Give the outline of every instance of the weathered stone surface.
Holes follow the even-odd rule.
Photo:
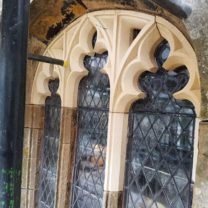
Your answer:
[[[121,208],[122,206],[123,200],[122,202],[122,197],[123,193],[121,192],[104,192],[104,207],[107,208]]]
[[[41,140],[43,137],[43,130],[41,129],[32,129],[31,134],[31,143],[30,154],[30,158],[35,158],[39,159],[40,157],[40,144]]]
[[[60,155],[59,162],[59,172],[57,202],[57,207],[60,207],[67,208],[70,203],[70,192],[71,186],[73,179],[73,171],[75,156],[75,149],[77,134],[77,109],[73,109],[64,107],[62,107],[61,114],[61,133],[60,131],[61,137]]]
[[[199,150],[199,154],[207,157],[208,159],[208,122],[202,122],[200,123],[199,134],[199,145],[198,143]],[[208,165],[207,168],[208,170]],[[208,181],[208,178],[207,179]]]
[[[70,179],[71,175],[70,177],[71,170],[70,172],[71,166],[71,162],[70,154],[72,154],[70,150],[71,150],[70,144],[62,144],[61,147],[61,154],[59,162],[59,168],[58,177],[59,175],[58,186],[57,203],[57,207],[63,207],[63,208],[67,207],[66,204],[68,203],[69,195],[69,191],[68,186]]]
[[[35,208],[36,206],[35,205],[35,201],[36,191],[32,190],[28,190],[28,201],[27,208]]]
[[[76,17],[82,15],[85,11],[86,9],[80,3],[76,3],[76,1],[71,0],[73,1],[55,0],[57,1],[49,0],[34,0],[32,3],[31,7],[30,30],[30,34],[38,39],[44,41],[42,42],[47,42],[53,35],[58,33],[64,26],[70,22]]]
[[[179,27],[181,27],[181,24],[178,18],[173,15],[169,12],[153,2],[152,0],[59,0],[55,1],[49,0],[34,0],[31,6],[30,31],[30,35],[45,43],[47,43],[65,27],[75,19],[88,12],[97,10],[108,9],[127,9],[145,12],[164,16],[173,22],[178,22]]]
[[[21,181],[22,179],[21,184],[21,188],[26,189],[27,189],[28,185],[28,181],[29,177],[28,178],[29,174],[29,161],[31,161],[27,158],[23,158],[22,163],[22,176]]]
[[[194,193],[193,204],[193,208],[207,208],[208,202],[208,169],[207,171],[208,163],[208,158],[207,156],[199,155],[198,157],[197,174],[196,178],[196,182],[194,186]]]
[[[30,148],[31,132],[32,131],[28,128],[25,128],[24,131],[24,135],[23,152],[22,169],[22,177],[21,188],[26,189],[27,189],[28,185],[29,169],[29,164]],[[24,193],[21,194],[23,195],[25,194],[25,190]]]
[[[22,190],[21,189],[22,198],[21,207],[28,208],[33,208],[35,203],[35,195],[37,188],[39,164],[40,160],[40,143],[43,136],[44,118],[44,106],[30,105],[26,105],[25,114],[25,119],[24,140],[23,153],[22,176],[22,186],[21,184]]]
[[[181,18],[186,18],[190,15],[191,11],[191,6],[190,8],[189,4],[186,4],[185,1],[181,0],[168,0],[164,1],[158,0],[151,0],[156,3],[157,3],[157,4],[171,12],[173,14]]]
[[[21,201],[20,208],[27,208],[27,190],[23,189],[21,189]]]
[[[197,161],[196,180],[194,186],[194,190],[193,195],[194,193],[193,202],[193,208],[207,208],[208,202],[208,123],[206,122],[202,122],[201,124],[200,122],[199,137],[199,153]]]
[[[74,143],[74,139],[76,136],[76,127],[77,111],[76,109],[72,109],[64,107],[63,107],[61,111],[62,112],[61,117],[61,138],[62,144],[70,144]]]
[[[31,128],[42,129],[44,126],[44,106],[38,105],[26,105],[25,108],[25,128]]]
[[[38,188],[37,177],[39,169],[38,166],[39,168],[38,164],[39,162],[37,158],[31,158],[30,160],[29,175],[29,179],[28,188],[31,190],[36,190]]]
[[[208,31],[208,1],[206,0],[191,0],[190,3],[192,7],[192,13],[190,17],[186,20],[184,22],[192,41],[196,51],[198,60],[200,73],[201,77],[202,97],[202,117],[207,119],[208,115],[208,86],[207,82],[208,78],[208,35],[207,37]]]
[[[34,184],[36,183],[36,174],[37,176],[36,168],[37,170],[36,166],[38,166],[39,160],[40,140],[41,140],[43,131],[40,129],[33,129],[25,128],[24,133],[24,141],[23,152],[22,171],[22,183],[21,187],[25,189],[27,189],[30,184],[30,188],[34,187],[34,185],[32,185],[31,187],[32,182]]]

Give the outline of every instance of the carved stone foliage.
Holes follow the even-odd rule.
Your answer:
[[[180,91],[174,94],[175,99],[186,99],[190,101],[194,104],[197,115],[200,115],[201,100],[199,75],[196,56],[194,51],[190,44],[180,31],[174,26],[163,18],[137,12],[120,10],[104,10],[87,14],[78,19],[71,24],[61,33],[56,37],[54,41],[50,44],[45,52],[46,56],[67,60],[70,62],[67,68],[40,63],[34,81],[31,99],[31,104],[43,104],[45,99],[50,94],[47,85],[48,80],[52,78],[59,78],[60,82],[58,93],[61,97],[63,107],[77,107],[77,93],[80,80],[88,73],[83,64],[83,60],[86,55],[91,55],[108,51],[109,57],[107,63],[102,71],[109,76],[110,84],[110,112],[123,113],[128,112],[131,105],[134,101],[145,97],[144,93],[139,88],[137,82],[140,75],[145,71],[155,72],[157,68],[156,62],[154,58],[154,53],[155,49],[162,40],[166,39],[170,46],[170,54],[167,60],[162,66],[167,70],[172,70],[181,66],[186,66],[189,72],[189,81],[185,87]],[[91,44],[92,36],[97,31],[97,40],[94,49]]]

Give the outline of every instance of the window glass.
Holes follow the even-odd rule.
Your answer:
[[[78,99],[78,136],[76,148],[76,154],[74,172],[74,176],[72,188],[72,201],[70,207],[75,208],[102,208],[103,189],[105,165],[106,154],[107,136],[108,114],[109,109],[110,89],[108,77],[101,72],[107,61],[108,53],[105,52],[100,54],[97,53],[93,56],[85,56],[84,61],[84,65],[88,72],[88,76],[81,80],[79,88]],[[97,37],[96,32],[92,39],[92,45],[95,46]]]
[[[125,199],[124,204],[125,208],[142,207],[160,208],[164,207],[185,208],[191,207],[192,195],[192,189],[191,185],[192,181],[193,151],[194,136],[195,114],[194,107],[189,101],[183,100],[176,100],[173,96],[174,93],[180,91],[187,83],[189,79],[188,70],[183,66],[177,69],[170,71],[166,71],[162,66],[169,54],[170,48],[167,42],[163,41],[159,46],[155,54],[156,61],[159,68],[157,73],[144,72],[139,79],[139,86],[146,94],[146,98],[142,100],[135,102],[132,106],[129,117],[129,131],[127,152],[126,165],[126,178],[124,190]]]
[[[56,94],[59,84],[59,79],[49,80],[49,88],[51,92],[51,96],[46,98],[45,105],[45,118],[44,135],[42,144],[41,155],[41,161],[39,178],[38,201],[38,208],[55,208],[57,180],[57,176],[59,145],[60,121],[61,101],[60,96]]]

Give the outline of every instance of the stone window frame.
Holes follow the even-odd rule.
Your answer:
[[[187,85],[180,91],[174,94],[175,99],[186,99],[192,102],[195,107],[197,117],[196,122],[195,134],[193,176],[193,181],[195,180],[196,166],[198,151],[198,132],[201,109],[201,92],[200,79],[196,55],[193,48],[181,31],[171,23],[161,17],[133,11],[121,10],[103,10],[86,14],[76,20],[63,30],[49,45],[45,51],[44,55],[69,61],[69,66],[65,68],[58,66],[53,66],[43,63],[39,63],[33,82],[31,97],[29,104],[32,105],[43,106],[45,102],[45,98],[50,95],[48,87],[48,80],[52,78],[59,78],[60,82],[59,88],[57,92],[60,96],[62,101],[61,148],[59,162],[59,178],[57,203],[57,207],[67,207],[67,193],[69,189],[71,177],[69,173],[70,168],[73,162],[74,146],[76,135],[76,126],[75,122],[76,118],[77,98],[79,82],[88,73],[83,64],[83,57],[86,55],[92,55],[93,50],[91,44],[92,36],[97,30],[97,42],[94,50],[99,53],[107,50],[109,55],[108,61],[105,67],[102,71],[109,76],[110,84],[110,106],[109,115],[107,152],[104,190],[106,193],[111,192],[120,192],[123,190],[128,124],[128,114],[131,104],[136,100],[144,98],[144,93],[138,88],[137,81],[140,75],[145,71],[155,72],[157,65],[154,59],[154,52],[159,43],[164,39],[168,41],[171,49],[169,57],[163,66],[166,70],[171,70],[185,64],[190,74],[190,79]],[[132,29],[141,30],[135,39],[132,38]],[[69,132],[68,124],[73,128],[72,132]]]

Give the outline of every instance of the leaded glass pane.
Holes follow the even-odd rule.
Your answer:
[[[39,185],[37,205],[38,208],[55,208],[56,191],[57,181],[57,167],[59,147],[60,120],[61,102],[60,97],[56,94],[59,84],[59,79],[49,80],[49,88],[51,92],[51,96],[46,98],[45,105],[45,117],[44,136],[42,144],[41,161],[40,171],[39,178]]]
[[[81,80],[79,87],[78,100],[78,136],[76,150],[76,155],[74,171],[74,176],[72,188],[72,201],[70,207],[75,208],[101,208],[102,206],[103,191],[104,175],[106,154],[107,136],[107,132],[109,101],[110,94],[109,81],[107,75],[103,74],[101,70],[107,62],[108,53],[105,52],[101,54],[96,54],[93,56],[85,56],[84,61],[84,66],[89,72],[88,76]],[[96,33],[94,34],[92,43],[94,48],[96,40]]]
[[[181,101],[174,99],[173,94],[181,89],[187,84],[189,77],[188,70],[184,67],[168,72],[161,67],[167,58],[170,49],[167,42],[163,42],[158,48],[155,55],[159,68],[157,73],[146,72],[142,74],[139,80],[139,86],[146,94],[146,98],[133,104],[130,112],[129,121],[129,131],[127,152],[126,165],[125,197],[124,204],[126,208],[138,208],[142,207],[149,208],[187,208],[191,207],[192,195],[192,188],[191,186],[192,178],[193,149],[194,137],[195,113],[193,105],[189,101],[181,100]]]

